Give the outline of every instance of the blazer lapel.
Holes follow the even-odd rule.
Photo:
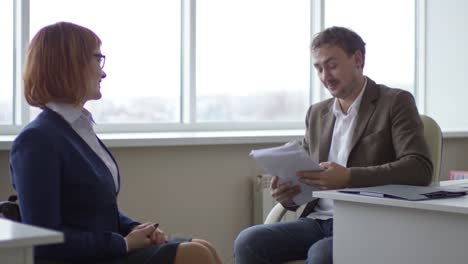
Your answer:
[[[57,129],[61,129],[70,141],[75,142],[76,146],[80,148],[83,151],[87,153],[87,157],[92,158],[94,166],[98,166],[96,168],[103,173],[103,177],[107,177],[113,185],[114,183],[112,173],[104,162],[84,140],[71,126],[64,118],[54,111],[46,107],[43,111],[45,118],[53,122],[57,128]],[[114,158],[110,152],[98,138],[98,142],[100,143],[110,156],[116,165],[117,166],[116,162]],[[116,193],[118,193],[120,186],[120,180],[119,171],[118,167],[117,167],[118,179],[118,184]],[[113,188],[114,190],[117,188]]]
[[[363,95],[356,122],[356,126],[352,137],[351,146],[350,150],[352,150],[358,142],[362,136],[366,128],[368,123],[376,108],[375,102],[379,96],[378,91],[375,86],[376,84],[369,77],[368,79],[366,89]]]
[[[326,161],[328,160],[329,151],[330,149],[333,132],[335,120],[335,117],[331,108],[333,104],[333,100],[330,100],[331,104],[328,105],[328,107],[323,109],[321,117],[321,130],[321,134],[319,146],[319,162]]]
[[[96,135],[96,137],[99,143],[108,154],[111,158],[113,161],[116,167],[117,171],[117,184],[118,184],[117,188],[116,193],[118,193],[120,189],[120,174],[118,165],[114,157],[107,147],[104,144]],[[109,173],[111,174],[112,177],[112,175],[109,169]]]

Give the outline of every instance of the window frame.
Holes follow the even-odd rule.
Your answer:
[[[180,123],[112,124],[101,124],[95,127],[98,133],[154,133],[177,132],[224,131],[242,131],[257,130],[261,131],[274,130],[284,130],[286,135],[291,130],[304,129],[304,122],[229,122],[195,123],[196,111],[196,71],[195,67],[196,61],[195,45],[196,35],[196,0],[180,0],[182,17],[181,26],[181,83]],[[25,51],[29,41],[29,17],[30,11],[29,0],[13,0],[15,4],[15,30],[14,71],[15,75],[14,94],[13,125],[0,125],[0,135],[16,135],[29,121],[29,106],[24,99],[21,74]],[[425,80],[425,24],[426,0],[415,0],[415,63],[414,67],[415,81],[415,98],[421,113],[425,113],[425,94],[424,90]],[[311,36],[324,28],[325,0],[311,0],[310,20]],[[329,97],[325,90],[321,86],[320,81],[317,77],[310,57],[309,70],[310,74],[309,95],[309,105]]]

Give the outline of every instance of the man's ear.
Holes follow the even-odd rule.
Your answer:
[[[356,67],[361,68],[362,70],[363,66],[363,55],[361,51],[359,50],[357,50],[354,54],[354,58]]]

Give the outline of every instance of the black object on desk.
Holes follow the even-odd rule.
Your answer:
[[[466,195],[466,190],[462,190],[458,188],[454,187],[426,186],[400,185],[393,184],[391,185],[385,185],[369,187],[359,188],[350,188],[338,190],[340,192],[368,196],[399,199],[415,201],[421,200],[436,199],[458,197]]]

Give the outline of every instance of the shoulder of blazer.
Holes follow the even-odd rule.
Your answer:
[[[29,130],[34,130],[41,131],[43,135],[50,139],[51,142],[59,142],[63,139],[67,139],[69,140],[73,138],[79,138],[79,136],[73,129],[68,122],[64,119],[58,114],[52,110],[48,108],[44,108],[42,112],[22,130],[21,134],[25,133]]]
[[[317,115],[319,116],[323,116],[327,114],[332,111],[333,104],[334,100],[334,98],[330,98],[316,103],[310,106],[307,112],[306,119],[308,120],[313,117],[312,116],[316,117]]]
[[[48,108],[44,108],[42,112],[32,121],[24,128],[26,129],[32,127],[50,129],[54,129],[49,131],[48,132],[52,133],[56,131],[62,131],[69,132],[73,130],[70,125],[64,118],[54,111]]]
[[[397,88],[389,87],[385,85],[381,84],[378,84],[371,79],[367,77],[368,81],[364,95],[364,98],[366,98],[370,101],[374,101],[380,99],[378,98],[386,99],[390,99],[395,97],[399,95],[400,94],[406,94],[411,96],[413,95],[409,92],[405,90]]]

